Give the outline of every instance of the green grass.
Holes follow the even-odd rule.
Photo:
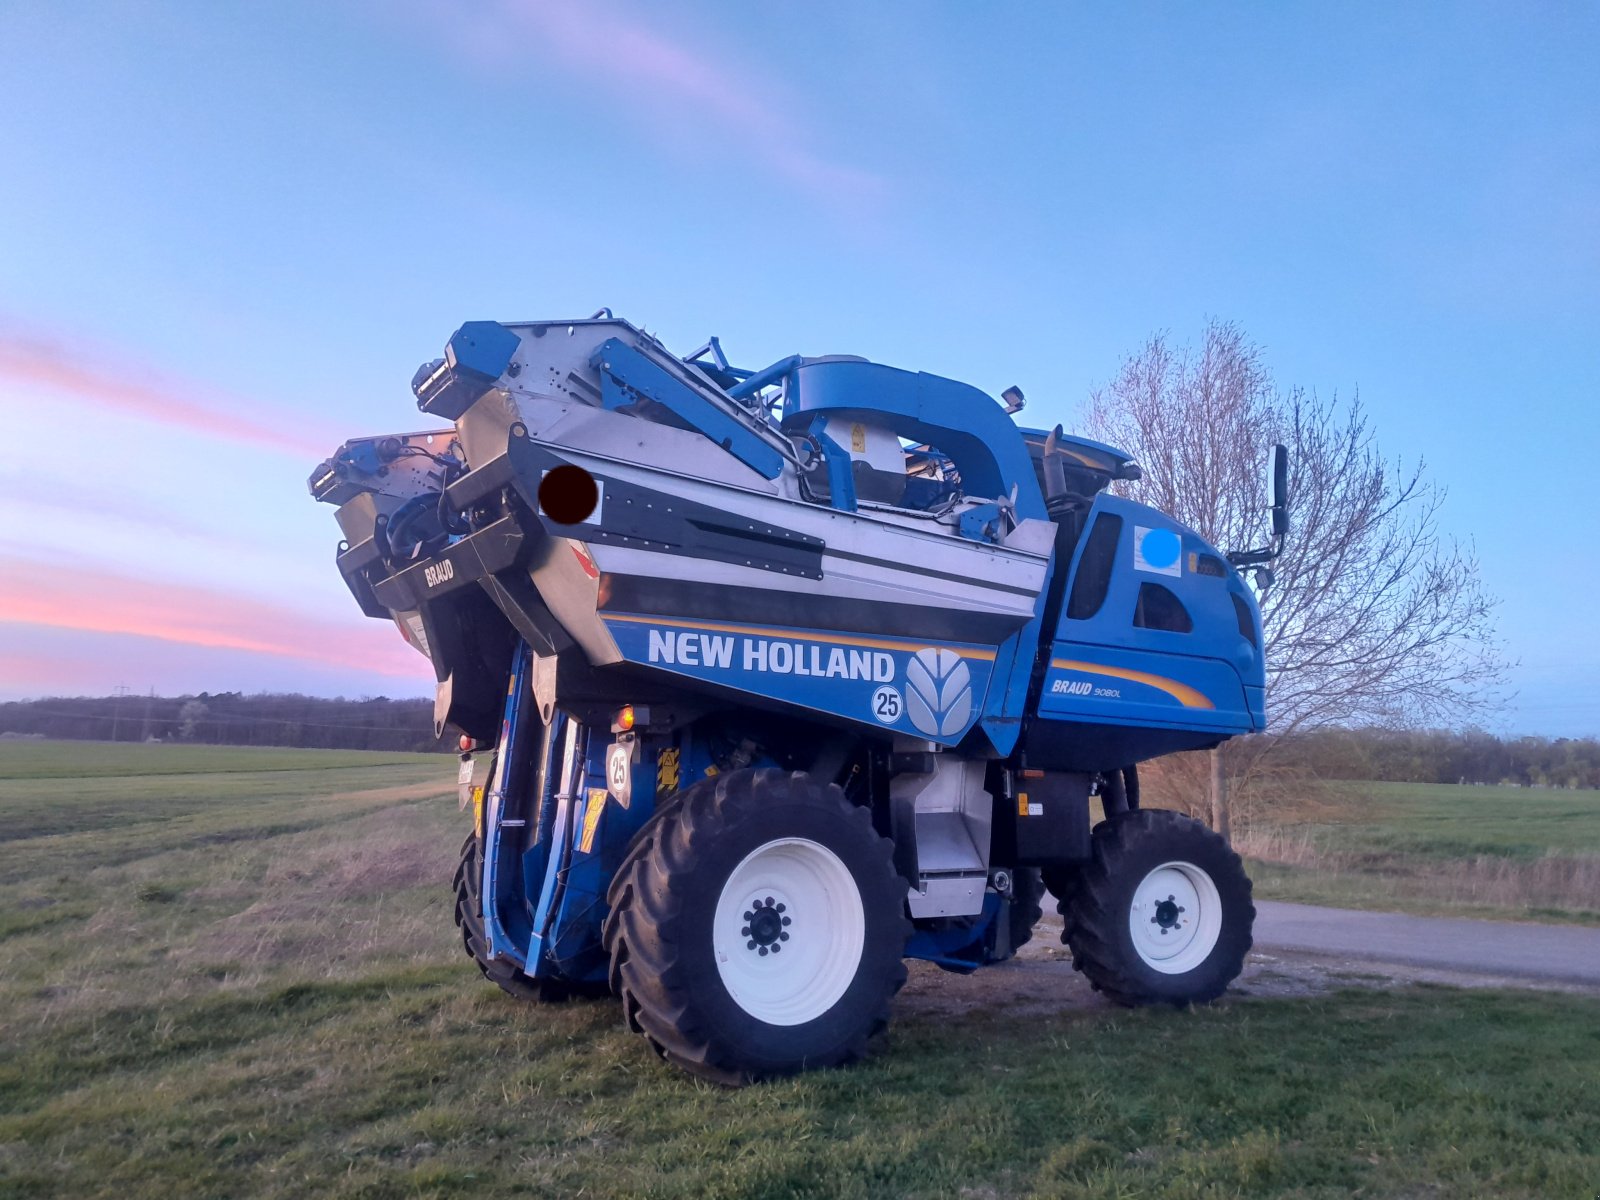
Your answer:
[[[1567,791],[1493,787],[1364,783],[1330,788],[1314,820],[1267,821],[1238,837],[1261,896],[1315,903],[1431,913],[1600,924],[1600,790]]]
[[[1353,784],[1353,792],[1370,800],[1370,818],[1362,821],[1359,807],[1351,814],[1355,819],[1338,823],[1339,834],[1356,848],[1401,852],[1445,859],[1460,859],[1484,854],[1531,861],[1552,852],[1600,854],[1600,791],[1382,783]]]
[[[450,794],[452,759],[382,760],[365,767],[300,753],[269,766],[248,757],[183,771],[181,756],[129,759],[124,785],[75,801],[76,787],[117,779],[102,756],[94,780],[49,774],[0,744],[0,816],[18,829],[68,810],[56,833],[0,843],[0,915],[55,918],[0,939],[0,1197],[258,1196],[1073,1197],[1593,1197],[1600,1175],[1600,1004],[1588,997],[1426,989],[1340,992],[1310,999],[1239,999],[1196,1012],[1123,1012],[1096,1004],[1043,1016],[995,1002],[949,1018],[917,1005],[900,1014],[886,1050],[862,1066],[730,1093],[695,1082],[657,1061],[607,1002],[538,1007],[511,1001],[481,981],[458,949],[444,888],[464,821]]]

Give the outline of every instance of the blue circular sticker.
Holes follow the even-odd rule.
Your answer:
[[[1181,541],[1177,534],[1168,529],[1152,529],[1145,533],[1140,546],[1140,552],[1146,563],[1155,568],[1165,568],[1173,565],[1178,561],[1181,550]]]

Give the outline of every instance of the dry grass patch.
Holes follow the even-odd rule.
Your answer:
[[[1349,807],[1318,823],[1286,819],[1255,822],[1235,832],[1234,845],[1248,859],[1261,896],[1363,908],[1399,908],[1430,913],[1600,923],[1600,853],[1592,852],[1590,824],[1600,823],[1600,803],[1589,818],[1581,794],[1513,796],[1496,808],[1483,789],[1438,787],[1373,796],[1350,793]],[[1578,850],[1539,844],[1542,839],[1554,840],[1571,827]]]

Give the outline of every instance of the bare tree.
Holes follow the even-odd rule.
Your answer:
[[[1090,434],[1130,452],[1144,469],[1144,479],[1118,488],[1173,515],[1224,550],[1261,544],[1266,534],[1266,466],[1274,441],[1289,446],[1291,528],[1262,602],[1271,728],[1277,733],[1355,722],[1390,724],[1459,723],[1496,704],[1503,663],[1493,634],[1494,600],[1483,590],[1472,549],[1442,534],[1437,523],[1446,493],[1428,478],[1420,456],[1412,466],[1383,458],[1359,396],[1347,403],[1298,388],[1279,391],[1257,347],[1232,323],[1209,321],[1197,350],[1157,335],[1124,361],[1115,379],[1092,394],[1087,420]]]
[[[198,732],[198,727],[209,715],[209,706],[200,700],[187,700],[182,706],[179,712],[180,727],[179,732],[181,738],[185,740],[193,740]]]

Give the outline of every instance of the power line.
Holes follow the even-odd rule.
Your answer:
[[[119,741],[120,715],[121,701],[130,689],[124,684],[119,684],[114,688],[115,696],[113,704],[113,721],[112,742]]]
[[[270,723],[301,726],[309,728],[374,732],[412,732],[411,727],[405,724],[382,726],[373,726],[307,721],[292,718],[256,717],[233,714],[216,714],[197,719],[195,724],[255,724]],[[72,712],[61,710],[35,708],[30,705],[27,710],[31,714],[76,720],[95,719],[96,714],[89,712]],[[427,725],[431,731],[431,719]],[[15,702],[23,705],[28,702]]]

